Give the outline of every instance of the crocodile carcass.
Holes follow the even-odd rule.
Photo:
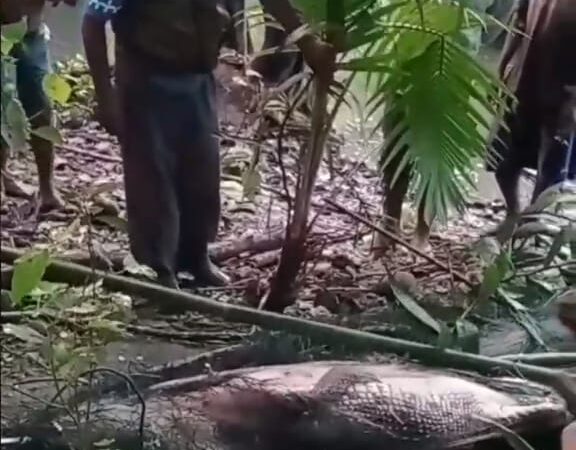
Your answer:
[[[144,417],[146,448],[183,450],[190,449],[230,450],[422,450],[467,448],[475,443],[495,437],[505,427],[519,433],[560,429],[567,424],[569,418],[564,400],[547,388],[521,379],[505,378],[488,379],[430,370],[415,366],[335,362],[320,362],[249,369],[227,377],[215,376],[211,385],[192,391],[191,387],[198,387],[198,383],[172,382],[152,387],[145,392],[146,413]],[[91,440],[118,439],[113,449],[130,450],[138,448],[140,409],[137,400],[108,400],[99,402],[97,410],[91,411]],[[57,427],[70,430],[64,433],[71,442],[79,442],[78,432],[62,418]],[[27,435],[45,441],[56,441],[56,432],[49,438],[46,431],[27,429]],[[89,431],[84,427],[83,438]]]

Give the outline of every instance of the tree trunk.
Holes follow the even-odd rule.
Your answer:
[[[302,158],[301,173],[298,183],[292,220],[288,227],[284,244],[282,250],[279,266],[271,285],[271,290],[265,307],[270,310],[280,312],[293,303],[293,296],[294,284],[304,260],[308,227],[308,218],[313,190],[324,151],[327,132],[327,108],[328,96],[330,81],[315,79],[315,93],[312,117],[312,126],[310,139]]]

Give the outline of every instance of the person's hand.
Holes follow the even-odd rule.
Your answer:
[[[336,50],[329,44],[317,37],[312,35],[308,35],[303,37],[299,44],[306,62],[312,69],[319,78],[326,80],[331,80],[336,69]]]

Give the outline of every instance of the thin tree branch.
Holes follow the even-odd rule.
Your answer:
[[[389,239],[402,246],[448,273],[452,273],[455,278],[464,283],[469,287],[473,287],[474,285],[466,276],[456,271],[451,270],[449,266],[443,263],[432,256],[416,248],[406,241],[387,230],[374,224],[356,213],[351,211],[330,199],[324,200],[339,211],[360,222],[375,231],[382,234]]]

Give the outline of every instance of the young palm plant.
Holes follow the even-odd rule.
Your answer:
[[[361,72],[367,75],[367,84],[372,94],[368,102],[369,114],[377,116],[377,130],[387,125],[384,166],[395,160],[395,180],[407,167],[413,171],[411,185],[417,203],[422,205],[426,220],[446,218],[450,210],[463,211],[468,191],[474,188],[473,174],[478,160],[485,157],[492,121],[505,105],[501,93],[506,90],[496,77],[478,63],[468,50],[470,38],[484,25],[484,17],[469,6],[473,2],[466,0],[293,0],[308,20],[308,29],[296,31],[294,36],[305,31],[319,33],[339,51],[337,69],[352,77]],[[315,80],[311,135],[301,157],[301,172],[297,188],[294,211],[289,224],[280,262],[267,302],[267,308],[280,311],[290,304],[295,280],[304,259],[310,201],[328,130],[336,112],[328,109],[328,97],[332,80]],[[334,109],[343,103],[336,100]]]

